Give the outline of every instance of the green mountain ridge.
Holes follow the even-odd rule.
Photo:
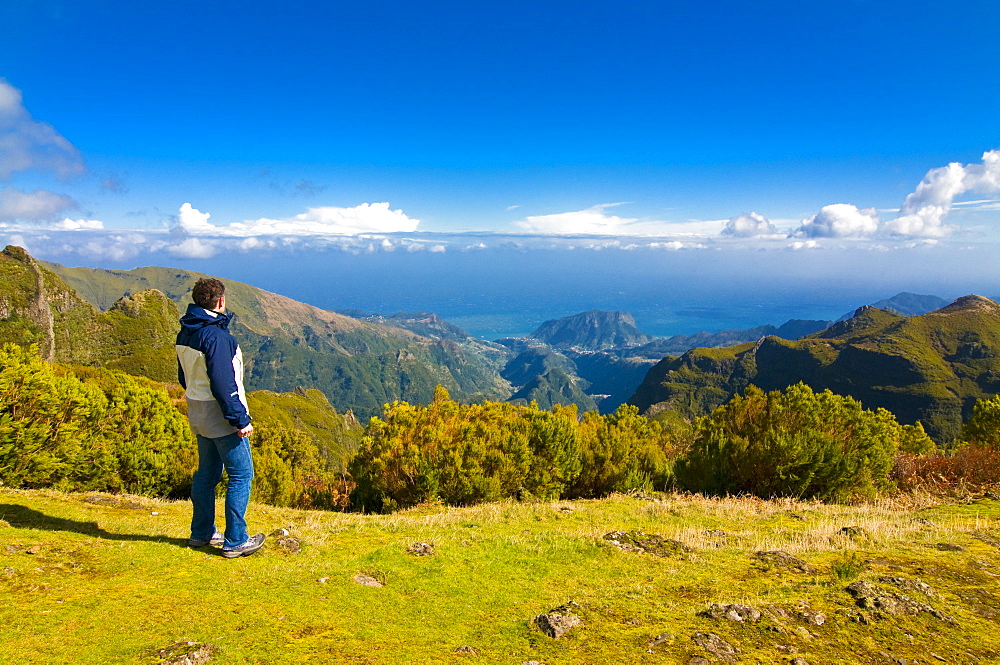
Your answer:
[[[44,263],[36,261],[21,248],[10,246],[0,252],[0,342],[13,342],[23,346],[36,344],[43,359],[53,362],[105,367],[161,381],[176,382],[177,373],[174,349],[178,311],[171,301],[158,291],[144,290],[110,300],[106,311],[102,312],[83,299]]]
[[[730,329],[714,332],[702,331],[689,335],[675,335],[668,338],[658,338],[644,345],[623,351],[622,356],[659,359],[666,355],[674,355],[683,353],[688,350],[701,347],[716,348],[756,340],[766,336],[776,336],[785,339],[793,340],[822,330],[829,326],[831,322],[818,320],[790,320],[780,326],[763,325],[745,329]]]
[[[985,316],[997,306],[986,298],[968,297],[935,312],[910,318],[867,306],[850,319],[796,341],[781,338],[826,322],[790,321],[782,326],[712,334],[776,332],[736,346],[694,349],[677,358],[650,359],[639,350],[650,350],[658,341],[636,330],[631,315],[596,310],[544,323],[536,332],[540,337],[484,343],[429,312],[354,317],[324,310],[245,284],[226,280],[234,330],[246,353],[248,389],[289,392],[301,387],[321,390],[336,410],[366,418],[379,413],[383,404],[399,399],[418,405],[432,401],[435,385],[443,385],[457,401],[536,400],[540,405],[571,404],[608,413],[626,400],[644,409],[674,408],[687,415],[706,413],[752,383],[771,391],[802,380],[814,387],[854,396],[869,407],[884,406],[905,422],[922,421],[938,442],[953,438],[975,400],[998,391],[996,351],[1000,346],[995,316]],[[172,344],[179,312],[200,272],[148,266],[126,271],[66,267],[35,260],[20,248],[8,247],[0,258],[0,340],[38,345],[44,358],[58,362],[115,368],[169,383],[176,379]],[[918,305],[932,296],[914,296]]]
[[[801,381],[820,391],[826,389],[858,399],[867,408],[886,407],[903,423],[922,422],[928,433],[941,444],[957,437],[963,418],[967,418],[976,400],[1000,392],[1000,305],[989,299],[974,295],[961,298],[948,306],[923,315],[909,317],[868,306],[860,308],[852,319],[836,324],[827,329],[793,342],[773,336],[721,349],[694,349],[679,357],[663,359],[652,368],[629,402],[647,413],[667,408],[692,416],[706,414],[752,384],[766,391],[781,389]]]
[[[578,408],[580,413],[597,410],[597,404],[593,398],[584,391],[589,385],[583,380],[556,367],[534,377],[510,398],[509,402],[526,404],[534,402],[542,409],[550,410],[557,404],[566,405],[575,404]]]
[[[510,386],[497,373],[506,356],[504,350],[468,337],[460,340],[426,337],[400,327],[359,320],[318,308],[239,282],[223,280],[227,286],[227,303],[237,315],[231,328],[243,347],[247,363],[247,389],[289,392],[301,386],[320,389],[340,412],[350,410],[364,418],[378,413],[384,404],[399,399],[421,404],[431,401],[435,385],[444,385],[458,400],[505,399],[511,392]],[[185,306],[195,280],[209,275],[197,272],[150,266],[126,271],[66,267],[56,264],[37,262],[64,285],[61,290],[100,308],[111,308],[119,298],[154,288],[170,299],[160,299],[175,308],[168,326],[157,333],[165,339],[162,355],[172,358],[177,316],[176,310]],[[170,360],[172,376],[176,374],[175,360]],[[82,362],[75,358],[66,358],[66,362]],[[159,336],[149,344],[160,344]],[[160,380],[172,380],[164,376],[156,376]]]

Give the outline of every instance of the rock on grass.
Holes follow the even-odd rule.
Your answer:
[[[411,545],[407,548],[407,552],[415,556],[431,556],[435,554],[435,549],[430,543],[424,542],[418,542]]]
[[[354,582],[360,585],[375,588],[381,588],[385,585],[375,578],[367,574],[359,573],[352,578]]]
[[[669,539],[656,534],[649,534],[639,531],[624,532],[620,531],[613,531],[603,536],[603,539],[625,551],[640,553],[649,553],[660,557],[677,556],[687,559],[687,554],[691,553],[693,549],[677,540]]]
[[[724,662],[731,663],[735,663],[738,659],[736,654],[740,651],[717,635],[709,633],[695,634],[692,639],[696,644]]]
[[[714,603],[706,610],[699,613],[699,616],[715,619],[725,619],[737,622],[742,622],[755,623],[761,619],[762,613],[751,606],[742,604],[736,604],[722,605],[718,603]]]
[[[789,570],[806,574],[815,574],[817,569],[804,561],[779,550],[774,551],[758,551],[753,556],[760,561],[765,569],[770,569],[775,568]]]
[[[210,660],[218,652],[218,648],[210,643],[184,642],[177,642],[155,652],[155,657],[164,659],[157,661],[157,665],[202,665]]]
[[[863,609],[873,610],[885,614],[914,616],[923,613],[927,613],[942,621],[954,621],[950,617],[938,611],[926,603],[914,599],[904,594],[883,588],[865,580],[860,580],[846,587],[847,592],[856,600],[857,605]]]
[[[547,613],[539,615],[535,617],[535,623],[545,634],[554,639],[558,639],[568,631],[582,624],[581,618],[572,611],[578,606],[575,602],[571,601],[564,605],[554,608]]]

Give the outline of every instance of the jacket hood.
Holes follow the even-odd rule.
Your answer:
[[[227,311],[226,313],[218,313],[210,311],[193,303],[189,303],[186,313],[181,317],[180,322],[182,328],[192,331],[202,328],[209,325],[216,325],[223,329],[227,329],[229,324],[233,317],[233,314]]]

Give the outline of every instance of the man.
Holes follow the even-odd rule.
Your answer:
[[[189,546],[196,547],[223,544],[222,555],[229,558],[251,555],[262,547],[265,537],[262,533],[252,537],[247,534],[245,517],[254,472],[248,437],[253,430],[244,392],[242,352],[228,328],[233,315],[226,312],[225,285],[217,279],[199,279],[192,289],[192,303],[180,320],[181,328],[176,341],[180,384],[185,388],[189,422],[198,439],[199,465],[193,479],[192,493],[193,513]],[[215,488],[220,481],[224,468],[228,477],[225,504],[226,531],[223,537],[215,528]]]

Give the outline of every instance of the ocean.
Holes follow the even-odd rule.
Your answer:
[[[709,252],[491,250],[482,252],[349,254],[345,252],[323,252],[249,260],[237,255],[213,259],[211,268],[201,264],[191,268],[248,283],[329,310],[352,310],[389,315],[399,312],[433,312],[479,338],[489,340],[529,334],[545,321],[593,309],[623,311],[634,315],[638,329],[657,337],[783,323],[791,319],[835,320],[858,307],[907,291],[950,298],[974,292],[989,296],[974,283],[963,284],[941,279],[927,271],[899,270],[883,257],[875,267],[832,260],[832,254],[807,256],[714,255]]]

